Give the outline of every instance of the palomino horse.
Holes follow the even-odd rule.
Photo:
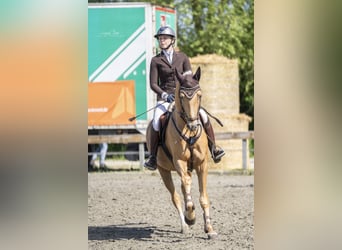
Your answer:
[[[203,210],[204,226],[204,230],[210,239],[215,238],[217,234],[212,227],[209,215],[209,210],[210,204],[206,190],[208,169],[207,161],[208,155],[208,142],[207,137],[200,120],[199,111],[201,103],[201,90],[199,85],[199,81],[201,72],[199,67],[193,76],[189,75],[183,76],[176,71],[176,75],[180,83],[177,82],[175,94],[175,106],[174,110],[170,115],[169,122],[165,130],[165,139],[163,145],[166,150],[161,147],[158,148],[157,157],[157,164],[159,172],[167,189],[170,192],[172,201],[178,212],[181,223],[181,233],[187,233],[190,225],[194,224],[196,219],[194,201],[193,203],[191,194],[192,176],[192,170],[194,169],[198,177],[199,190],[200,194],[199,201]],[[181,189],[183,194],[185,209],[183,213],[181,196],[176,192],[172,178],[171,171],[176,171],[181,179]],[[147,147],[150,148],[150,135],[152,127],[150,123],[147,129]]]

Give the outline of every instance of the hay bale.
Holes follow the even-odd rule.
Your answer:
[[[239,80],[238,61],[235,59],[229,59],[225,57],[217,55],[201,55],[189,59],[194,73],[198,67],[201,67],[201,76],[200,83],[203,95],[202,100],[202,106],[208,110],[213,115],[220,119],[224,126],[222,127],[212,119],[211,120],[215,133],[238,132],[248,131],[248,126],[251,121],[251,118],[244,114],[239,113],[240,104],[239,95]],[[226,154],[222,159],[220,163],[216,164],[209,158],[209,167],[212,169],[220,169],[224,170],[238,168],[242,168],[242,139],[235,139],[233,140],[217,140],[217,144],[225,150]],[[249,152],[247,152],[247,167],[249,167]]]
[[[197,67],[201,67],[201,78],[200,83],[203,94],[202,102],[202,106],[206,108],[210,112],[217,114],[222,113],[228,115],[239,114],[239,84],[238,61],[235,59],[229,59],[225,57],[216,55],[202,55],[190,59],[193,71],[194,73]]]
[[[216,140],[216,144],[225,150],[226,154],[218,164],[216,164],[209,158],[209,168],[212,169],[228,170],[230,169],[243,168],[242,161],[242,139],[231,139],[229,140]],[[227,126],[227,130],[231,132],[239,132],[248,131],[248,126],[251,119],[250,117],[244,114],[235,115],[231,116],[225,118],[225,122]],[[247,168],[251,167],[250,166],[249,157],[249,148],[247,143]],[[226,131],[220,131],[217,127],[216,123],[213,121],[213,125],[215,133],[222,132]]]
[[[248,116],[244,114],[228,115],[224,113],[215,113],[215,116],[222,122],[223,126],[222,128],[214,119],[210,118],[213,127],[215,132],[217,133],[232,132],[239,132],[248,131],[249,123],[250,123],[252,119]]]

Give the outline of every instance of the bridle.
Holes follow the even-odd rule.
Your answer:
[[[199,110],[200,110],[201,96],[197,95],[195,97],[199,98],[198,103],[199,103],[198,108],[196,113],[196,117],[190,117],[186,111],[185,112],[183,100],[181,97],[180,100],[181,111],[177,112],[182,119],[185,123],[190,131],[195,131],[194,136],[187,137],[177,126],[173,117],[172,115],[172,120],[173,124],[181,138],[185,141],[191,146],[196,142],[201,135],[203,129],[200,121]],[[193,87],[187,87],[181,86],[179,90],[179,97],[181,93],[184,94],[185,98],[190,99],[190,100],[194,97],[197,92],[201,90],[199,85],[197,85]],[[194,127],[193,123],[196,122],[197,120],[197,122]]]
[[[199,100],[198,103],[199,103],[198,108],[196,113],[196,117],[190,117],[184,109],[183,98],[180,98],[181,109],[180,116],[184,121],[187,125],[197,120],[200,125],[199,114],[201,100],[201,96],[196,95]],[[187,87],[181,86],[179,92],[179,97],[181,93],[188,99],[192,99],[197,92],[201,90],[200,86],[198,85],[197,85],[193,87]]]

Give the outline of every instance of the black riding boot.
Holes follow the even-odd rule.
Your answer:
[[[148,161],[147,160],[144,164],[144,167],[150,170],[156,170],[157,167],[156,162],[157,159],[156,159],[158,147],[159,139],[159,132],[154,130],[152,127],[151,132],[151,142],[150,155]]]
[[[215,163],[218,163],[225,154],[224,150],[219,147],[216,147],[215,141],[215,137],[213,129],[209,120],[208,121],[204,126],[204,128],[208,137],[208,143],[209,149],[211,153],[213,159]]]

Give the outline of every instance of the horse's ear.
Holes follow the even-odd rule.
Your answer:
[[[193,79],[197,80],[198,82],[200,80],[201,74],[201,69],[199,66],[198,69],[197,68],[195,75],[194,73]]]
[[[175,67],[175,72],[176,78],[177,78],[179,82],[183,82],[184,77],[178,72],[176,68]]]

